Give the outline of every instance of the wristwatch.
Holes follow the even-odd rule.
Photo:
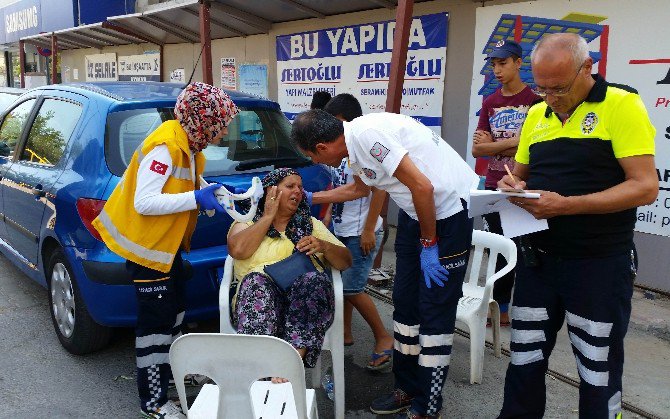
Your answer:
[[[435,236],[431,239],[421,238],[419,240],[421,244],[424,248],[427,248],[437,244],[438,240],[438,238],[439,237]]]

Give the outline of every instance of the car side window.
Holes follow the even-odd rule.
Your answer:
[[[22,103],[10,111],[5,118],[0,129],[0,156],[7,157],[12,157],[17,144],[21,137],[26,122],[35,103],[36,99],[30,99]]]
[[[26,144],[21,154],[20,160],[47,165],[55,165],[62,157],[66,145],[76,126],[82,111],[81,105],[73,102],[51,98],[47,98],[43,102],[30,130]]]

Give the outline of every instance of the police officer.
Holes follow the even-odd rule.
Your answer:
[[[511,361],[507,371],[501,418],[542,418],[545,407],[545,374],[557,334],[565,318],[580,378],[579,418],[619,418],[621,414],[622,375],[624,360],[624,340],[630,318],[632,290],[637,264],[633,238],[637,206],[653,203],[659,190],[654,161],[654,130],[640,96],[631,87],[609,83],[599,75],[591,75],[593,63],[586,41],[576,34],[554,34],[543,38],[536,44],[530,58],[537,93],[545,102],[531,107],[522,130],[513,176],[503,176],[498,186],[537,190],[541,195],[539,199],[514,198],[510,200],[539,219],[548,219],[549,229],[522,238],[521,253],[524,257],[517,267],[512,310]]]

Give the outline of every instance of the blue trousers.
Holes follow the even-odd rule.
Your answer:
[[[393,292],[394,312],[394,365],[395,387],[414,397],[411,408],[416,413],[424,415],[438,415],[442,406],[442,389],[448,372],[458,300],[462,295],[462,286],[467,266],[471,243],[473,222],[464,210],[446,219],[436,221],[440,261],[449,270],[449,279],[443,288],[434,284],[427,289],[421,269],[419,256],[421,251],[419,223],[401,210],[398,219],[398,226],[395,248],[397,258]]]
[[[631,300],[637,265],[635,249],[617,255],[599,258],[565,259],[538,251],[539,267],[526,267],[521,260],[516,269],[516,279],[512,306],[511,359],[506,375],[504,401],[499,418],[543,418],[546,401],[545,374],[548,368],[548,360],[556,341],[556,335],[567,318],[568,331],[580,378],[579,418],[619,418],[621,411],[622,378],[624,359],[624,338],[627,331],[631,310]]]
[[[177,253],[170,273],[165,273],[142,266],[130,261],[126,261],[126,268],[135,285],[138,307],[137,323],[135,328],[136,342],[137,385],[142,411],[153,412],[168,401],[168,388],[172,374],[169,362],[169,350],[173,341],[180,336],[185,307],[183,298],[185,290],[185,277],[181,255]]]

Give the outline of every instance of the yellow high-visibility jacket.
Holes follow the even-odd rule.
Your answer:
[[[140,149],[135,152],[127,169],[98,217],[93,221],[93,225],[100,234],[106,245],[117,254],[140,265],[162,272],[169,272],[175,255],[181,248],[190,251],[190,240],[196,225],[198,210],[161,215],[143,215],[138,213],[134,206],[134,201],[139,165],[144,156],[158,145],[165,144],[171,154],[173,168],[163,188],[162,193],[179,193],[191,191],[200,186],[198,180],[204,169],[206,159],[202,153],[197,153],[195,157],[196,181],[192,180],[187,135],[177,120],[171,120],[163,123],[145,139]]]

